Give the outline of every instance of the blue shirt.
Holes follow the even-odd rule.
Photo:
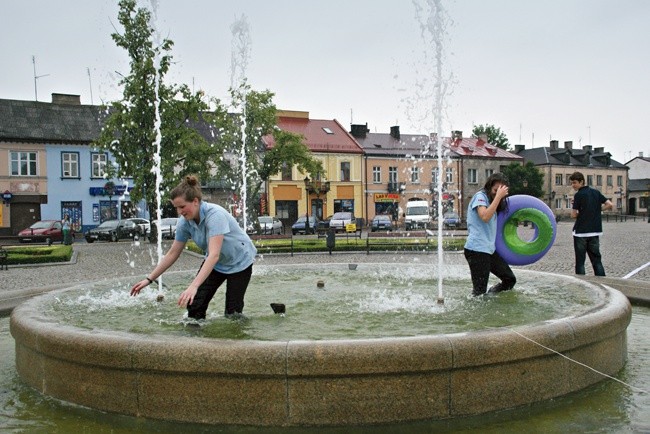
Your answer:
[[[468,207],[467,214],[468,236],[464,248],[469,250],[491,254],[495,252],[497,224],[497,217],[496,212],[486,224],[478,215],[478,206],[489,207],[490,203],[489,198],[483,189],[481,190],[472,197]]]
[[[208,248],[209,238],[218,235],[223,235],[224,237],[218,261],[214,266],[214,270],[227,274],[237,273],[249,267],[254,261],[257,250],[249,237],[231,214],[222,207],[218,205],[201,201],[199,210],[200,220],[198,224],[192,219],[188,220],[181,216],[178,221],[176,231],[175,240],[185,243],[191,238],[205,253],[206,257],[209,253]]]

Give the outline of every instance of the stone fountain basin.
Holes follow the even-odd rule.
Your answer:
[[[626,330],[631,318],[631,306],[623,294],[604,285],[583,283],[601,294],[602,302],[579,315],[521,326],[460,333],[377,339],[255,341],[136,334],[125,332],[87,330],[57,323],[42,315],[37,296],[13,310],[10,326],[16,345],[16,364],[18,373],[24,381],[45,395],[99,410],[155,419],[229,425],[280,426],[358,425],[462,417],[529,404],[574,392],[604,379],[601,375],[544,347],[549,348],[607,375],[613,375],[623,367],[627,357]]]

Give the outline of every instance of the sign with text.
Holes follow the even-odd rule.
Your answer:
[[[374,196],[374,201],[377,202],[399,202],[400,196],[399,194],[395,193],[375,193]]]

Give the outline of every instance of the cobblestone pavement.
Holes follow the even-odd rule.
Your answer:
[[[66,286],[72,284],[106,279],[121,276],[134,276],[134,282],[153,270],[157,258],[156,246],[147,242],[87,243],[79,240],[74,246],[76,262],[62,265],[31,267],[13,267],[0,271],[0,291],[10,291],[34,288],[50,288]],[[638,220],[634,222],[603,222],[604,233],[600,240],[604,266],[608,276],[621,278],[650,263],[650,223]],[[381,262],[437,264],[437,254],[374,253],[369,255],[362,253],[335,253],[331,255],[327,253],[294,255],[265,255],[258,258],[257,264],[317,263],[334,262],[343,263],[354,262],[358,263]],[[574,265],[573,243],[571,234],[572,222],[560,222],[555,242],[550,251],[537,263],[526,266],[514,267],[562,274],[573,275]],[[197,270],[201,262],[201,258],[191,254],[183,254],[170,270]],[[449,252],[444,255],[445,264],[467,264],[461,252]],[[650,283],[650,265],[628,277]],[[523,237],[532,236],[530,228],[521,228]],[[594,274],[587,258],[587,274]]]

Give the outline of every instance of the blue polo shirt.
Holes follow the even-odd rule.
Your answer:
[[[495,213],[490,220],[486,223],[479,217],[477,209],[480,206],[489,207],[490,203],[489,198],[484,190],[479,190],[472,198],[468,207],[467,214],[468,236],[464,248],[470,250],[484,253],[493,254],[495,250],[497,226],[497,217]]]
[[[176,231],[175,240],[185,243],[191,238],[208,256],[208,245],[210,237],[220,235],[224,236],[219,259],[214,267],[216,271],[226,274],[231,274],[239,272],[250,266],[254,261],[257,250],[249,237],[229,212],[222,207],[218,205],[201,201],[200,206],[200,220],[198,224],[193,220],[188,220],[181,216],[178,221]]]

